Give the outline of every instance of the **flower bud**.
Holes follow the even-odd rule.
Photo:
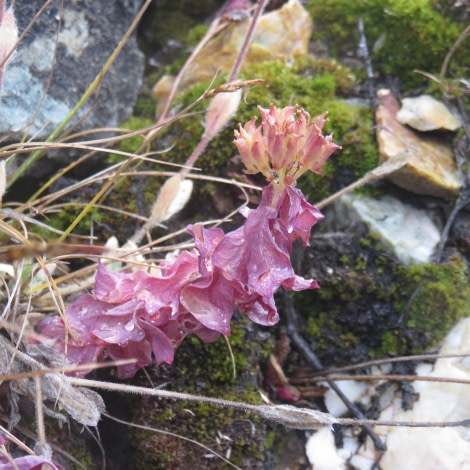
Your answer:
[[[211,138],[218,134],[223,128],[234,116],[238,109],[241,98],[242,90],[240,89],[229,93],[219,93],[212,99],[207,110],[205,122],[206,124],[205,135],[211,137]]]
[[[152,210],[151,220],[153,225],[167,220],[175,214],[182,210],[188,201],[192,193],[193,183],[191,180],[182,178],[181,174],[176,174],[168,179],[163,185]]]

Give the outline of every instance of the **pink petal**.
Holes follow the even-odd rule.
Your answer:
[[[154,355],[157,363],[165,362],[171,364],[173,361],[175,350],[177,344],[173,345],[172,340],[160,329],[154,326],[148,322],[142,321],[143,329],[144,327],[147,333],[147,337]]]
[[[304,196],[301,191],[291,186],[286,186],[285,196],[281,203],[279,211],[279,217],[286,227],[292,242],[299,238],[302,240],[304,246],[309,245],[310,234],[312,226],[324,218],[320,211],[306,201]]]
[[[0,470],[58,470],[57,466],[50,462],[43,456],[32,456],[30,455],[14,459],[14,464],[6,461],[6,457],[0,457],[2,463],[0,463]]]
[[[253,322],[261,325],[270,326],[274,325],[279,321],[279,317],[273,297],[268,298],[264,298],[255,292],[250,295],[242,296],[239,300],[239,309],[250,318]]]
[[[214,273],[206,278],[193,283],[183,288],[181,292],[180,299],[183,306],[203,325],[207,328],[221,333],[225,335],[230,335],[230,321],[235,309],[234,300],[234,290],[233,283],[224,277],[221,271],[217,269]]]
[[[145,334],[139,324],[138,317],[138,313],[142,308],[141,303],[136,299],[121,305],[115,306],[110,305],[107,310],[103,311],[102,314],[97,316],[92,327],[90,329],[91,333],[97,338],[109,344],[115,344],[125,347],[129,341],[134,342],[140,341],[144,338]]]
[[[107,356],[114,360],[132,359],[136,359],[136,363],[121,365],[117,367],[119,378],[129,378],[134,376],[139,369],[152,363],[152,356],[151,354],[152,350],[149,341],[146,340],[138,342],[130,342],[125,346],[109,345],[106,351]]]
[[[94,293],[96,298],[103,301],[115,303],[121,303],[133,299],[135,283],[132,273],[118,273],[110,271],[104,267],[103,263],[99,263],[98,266],[95,282]]]

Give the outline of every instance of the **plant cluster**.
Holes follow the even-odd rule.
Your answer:
[[[339,147],[332,142],[332,137],[323,135],[324,115],[311,119],[308,113],[293,106],[280,109],[272,105],[269,110],[259,107],[263,121],[258,127],[254,118],[235,132],[235,142],[248,174],[262,173],[268,182],[262,193],[261,202],[256,209],[243,209],[245,221],[240,228],[228,233],[219,228],[206,228],[200,223],[187,227],[194,239],[195,250],[169,254],[160,266],[161,274],[153,277],[142,270],[121,273],[108,270],[103,264],[99,264],[93,295],[85,294],[68,307],[65,318],[47,316],[40,323],[41,332],[58,349],[66,353],[70,362],[77,365],[92,364],[108,356],[114,360],[136,358],[136,363],[118,366],[120,377],[132,377],[138,369],[151,363],[153,355],[157,363],[171,363],[176,349],[187,334],[193,333],[206,343],[230,332],[230,321],[235,310],[241,311],[257,324],[273,326],[279,319],[273,295],[278,288],[297,291],[318,288],[316,280],[302,278],[295,274],[290,259],[293,242],[298,239],[308,246],[311,227],[324,217],[318,210],[307,202],[301,191],[294,187],[298,177],[308,170],[318,173],[330,155]]]

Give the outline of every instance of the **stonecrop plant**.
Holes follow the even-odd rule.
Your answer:
[[[229,335],[231,318],[237,309],[254,322],[266,326],[274,325],[279,318],[273,295],[278,288],[296,291],[319,288],[316,280],[303,278],[295,274],[290,259],[293,242],[300,238],[304,246],[309,244],[310,229],[324,217],[315,207],[308,203],[300,190],[295,187],[296,179],[308,170],[318,173],[330,155],[340,147],[332,142],[332,136],[324,136],[321,132],[326,120],[324,115],[311,119],[306,111],[293,106],[280,109],[273,105],[268,109],[259,108],[262,119],[258,127],[254,118],[235,132],[235,142],[248,174],[263,173],[268,183],[262,190],[261,202],[256,209],[241,209],[246,222],[236,230],[226,233],[221,228],[206,228],[200,223],[186,227],[194,239],[195,249],[169,254],[159,267],[161,271],[157,277],[144,271],[114,272],[99,264],[93,294],[83,295],[66,309],[66,322],[60,317],[44,317],[39,326],[42,334],[56,348],[65,352],[70,363],[80,365],[92,364],[106,359],[136,359],[135,363],[118,366],[118,375],[123,378],[132,377],[137,370],[152,363],[172,362],[176,350],[186,335],[193,333],[206,342],[214,341],[221,335]]]

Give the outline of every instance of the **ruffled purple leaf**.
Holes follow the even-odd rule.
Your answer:
[[[58,470],[57,466],[50,462],[44,457],[40,456],[31,456],[31,455],[13,459],[13,463],[8,461],[8,459],[4,456],[0,456],[0,470]]]

